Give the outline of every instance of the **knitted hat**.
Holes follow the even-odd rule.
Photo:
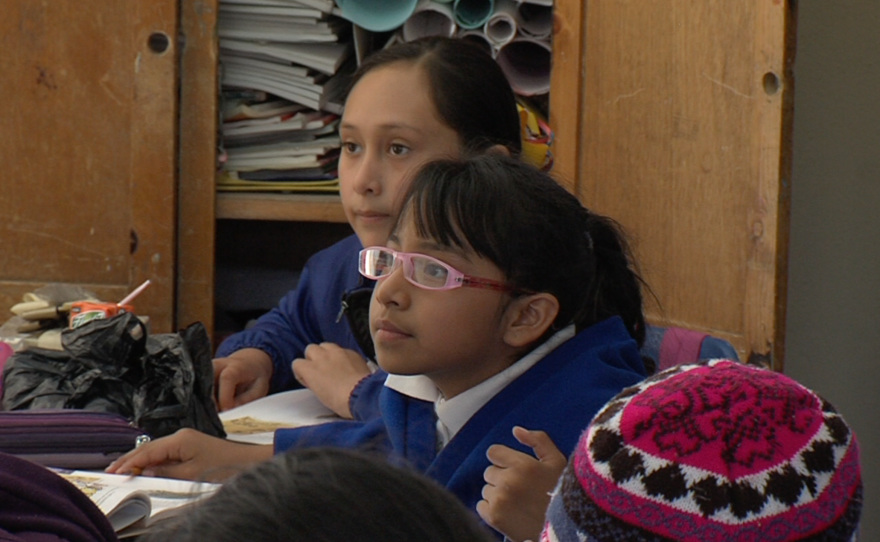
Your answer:
[[[542,542],[631,541],[751,541],[774,542],[799,540],[854,541],[861,512],[862,494],[858,448],[854,434],[830,404],[785,375],[727,360],[714,361],[673,367],[621,392],[596,415],[577,445],[555,491],[548,512]]]

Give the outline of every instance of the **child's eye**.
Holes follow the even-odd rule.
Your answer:
[[[438,264],[434,263],[428,263],[424,268],[424,273],[428,276],[432,278],[445,280],[447,273],[446,268]]]
[[[352,154],[356,154],[360,150],[360,146],[356,143],[350,142],[343,142],[343,148],[346,153]]]
[[[443,265],[424,258],[420,258],[413,261],[416,281],[421,284],[430,288],[442,288],[446,283],[448,271]]]
[[[395,143],[390,145],[389,150],[390,154],[397,156],[401,156],[406,154],[410,151],[409,147],[399,143]]]

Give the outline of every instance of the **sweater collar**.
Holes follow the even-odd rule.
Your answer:
[[[437,417],[438,443],[441,447],[445,446],[475,413],[499,392],[561,344],[575,336],[575,327],[571,325],[553,335],[546,341],[509,367],[477,385],[448,400],[443,397],[439,390],[429,378],[423,375],[398,375],[390,374],[386,380],[385,386],[409,397],[434,403],[435,413]]]

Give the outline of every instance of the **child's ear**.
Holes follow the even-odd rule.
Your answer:
[[[511,156],[510,149],[504,145],[500,144],[495,144],[488,148],[485,152],[488,154],[500,155],[508,157]]]
[[[516,348],[527,346],[541,337],[553,323],[559,311],[559,303],[556,297],[548,293],[538,293],[517,298],[513,300],[507,311],[506,328],[504,335],[504,339],[507,344]]]

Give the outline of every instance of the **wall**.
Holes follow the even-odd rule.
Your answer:
[[[838,408],[856,431],[861,445],[865,498],[860,541],[880,541],[880,341],[880,147],[880,2],[874,0],[800,1],[799,5],[795,89],[794,135],[788,301],[785,372],[821,394]]]

